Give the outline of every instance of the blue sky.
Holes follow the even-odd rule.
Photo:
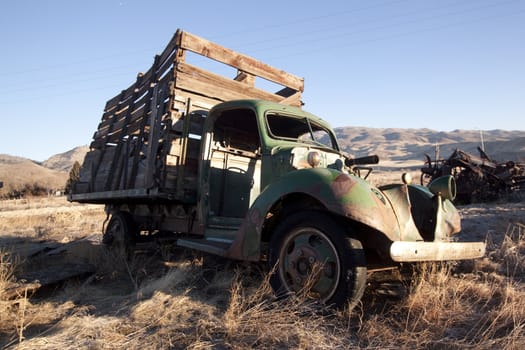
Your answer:
[[[424,128],[446,131],[457,129],[484,130],[498,129],[525,130],[525,0],[464,0],[418,1],[412,0],[322,1],[150,1],[0,0],[1,79],[0,92],[0,152],[40,161],[79,145],[89,144],[100,119],[105,102],[133,82],[138,72],[147,70],[178,27],[305,78],[304,109],[327,119],[334,127],[345,126]]]

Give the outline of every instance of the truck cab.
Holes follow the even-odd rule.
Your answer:
[[[475,258],[484,255],[485,245],[481,242],[454,242],[454,235],[461,230],[459,214],[450,201],[455,194],[454,178],[444,177],[426,187],[413,185],[405,178],[404,182],[376,188],[354,171],[353,166],[362,162],[348,158],[340,151],[334,132],[325,121],[299,108],[261,100],[238,100],[220,104],[211,109],[205,120],[201,142],[197,199],[198,215],[193,232],[202,236],[177,239],[179,245],[241,260],[266,261],[271,269],[275,269],[272,282],[277,292],[298,292],[304,287],[309,275],[319,264],[320,276],[310,292],[326,302],[340,303],[348,298],[355,301],[360,298],[365,285],[367,269],[391,267],[400,262],[437,261]],[[377,157],[366,157],[367,161],[378,162]]]
[[[203,137],[200,170],[200,198],[202,218],[210,226],[227,222],[233,226],[239,226],[251,206],[262,192],[281,177],[295,170],[314,167],[330,167],[341,170],[343,164],[335,137],[329,126],[321,119],[300,109],[259,100],[245,100],[224,103],[211,110],[206,120]]]

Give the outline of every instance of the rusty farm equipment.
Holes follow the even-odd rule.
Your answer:
[[[455,178],[457,186],[457,194],[455,202],[459,204],[466,204],[474,202],[482,202],[491,201],[503,198],[508,199],[510,195],[515,195],[520,193],[525,187],[525,163],[519,163],[512,161],[508,161],[499,163],[490,158],[482,148],[478,147],[479,156],[468,153],[460,149],[456,149],[447,159],[439,159],[439,152],[436,148],[436,157],[433,161],[428,154],[424,154],[426,158],[425,165],[421,170],[421,185],[427,185],[432,181],[437,178],[444,175],[451,175]]]

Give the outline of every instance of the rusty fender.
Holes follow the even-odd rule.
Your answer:
[[[228,254],[232,258],[248,260],[259,260],[261,255],[261,240],[263,224],[270,209],[282,198],[290,194],[299,193],[312,197],[322,204],[328,211],[345,217],[368,226],[382,233],[392,241],[399,240],[400,234],[399,226],[393,210],[389,202],[380,191],[361,178],[343,173],[335,169],[318,168],[316,169],[302,169],[287,174],[267,187],[254,202],[236,235]]]

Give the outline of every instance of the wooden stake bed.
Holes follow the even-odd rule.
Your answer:
[[[80,180],[74,187],[70,199],[79,202],[108,203],[121,200],[176,199],[187,202],[196,202],[197,170],[200,141],[205,115],[192,113],[196,110],[207,111],[217,103],[235,99],[262,99],[301,107],[301,96],[304,86],[303,79],[184,31],[178,30],[162,53],[156,56],[152,67],[145,73],[139,73],[135,83],[107,102],[102,117],[81,169]],[[235,77],[228,78],[188,63],[186,55],[188,51],[232,67],[238,71]],[[259,77],[283,87],[278,92],[271,92],[255,87],[255,81]]]

